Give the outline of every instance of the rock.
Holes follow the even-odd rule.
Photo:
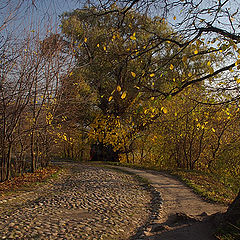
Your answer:
[[[151,226],[151,230],[150,231],[155,233],[156,232],[160,232],[164,230],[165,230],[165,226],[161,224],[155,224]]]

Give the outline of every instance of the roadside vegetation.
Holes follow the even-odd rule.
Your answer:
[[[26,173],[31,172],[27,181],[46,175],[40,169],[46,169],[51,160],[57,158],[77,160],[105,160],[168,171],[192,187],[202,196],[211,200],[228,204],[234,199],[226,215],[226,220],[237,229],[240,216],[240,157],[239,105],[240,93],[240,38],[239,34],[240,14],[237,6],[239,1],[208,1],[166,0],[164,6],[160,0],[108,1],[86,1],[85,5],[68,12],[63,12],[54,27],[49,20],[43,19],[37,22],[35,17],[40,9],[39,1],[16,1],[8,0],[0,10],[1,23],[0,30],[2,37],[0,41],[0,180],[1,184],[17,185]],[[13,26],[22,16],[23,12],[30,15],[25,28],[20,31],[14,30]]]

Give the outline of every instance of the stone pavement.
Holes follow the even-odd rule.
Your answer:
[[[0,239],[59,239],[102,239],[106,240],[129,239],[141,239],[141,235],[158,213],[161,202],[160,196],[156,193],[152,187],[143,182],[139,182],[134,176],[121,172],[101,167],[84,164],[65,163],[69,170],[62,177],[55,179],[46,186],[22,194],[13,198],[2,199],[0,203]]]

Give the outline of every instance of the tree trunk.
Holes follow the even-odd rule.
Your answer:
[[[34,134],[34,130],[31,135],[31,141],[30,145],[31,144],[30,148],[31,156],[31,172],[34,173],[36,169],[36,160],[34,150],[34,139],[35,141]]]
[[[240,219],[240,189],[239,192],[236,198],[235,199],[230,205],[226,213],[226,219],[233,224],[236,224]]]
[[[11,159],[12,147],[12,143],[9,143],[8,151],[7,158],[7,169],[6,180],[9,180],[11,177]]]

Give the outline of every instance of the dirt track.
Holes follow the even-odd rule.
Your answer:
[[[159,239],[168,240],[212,240],[216,239],[213,235],[215,226],[214,225],[213,217],[209,216],[218,212],[222,212],[226,211],[227,207],[222,205],[209,203],[205,201],[195,194],[194,194],[192,190],[182,183],[177,180],[173,177],[164,173],[160,173],[155,171],[139,170],[123,167],[116,167],[121,169],[138,175],[148,180],[155,189],[160,192],[163,203],[157,219],[152,226],[148,228],[148,230],[144,232],[144,236],[140,239],[148,239],[155,240]]]

